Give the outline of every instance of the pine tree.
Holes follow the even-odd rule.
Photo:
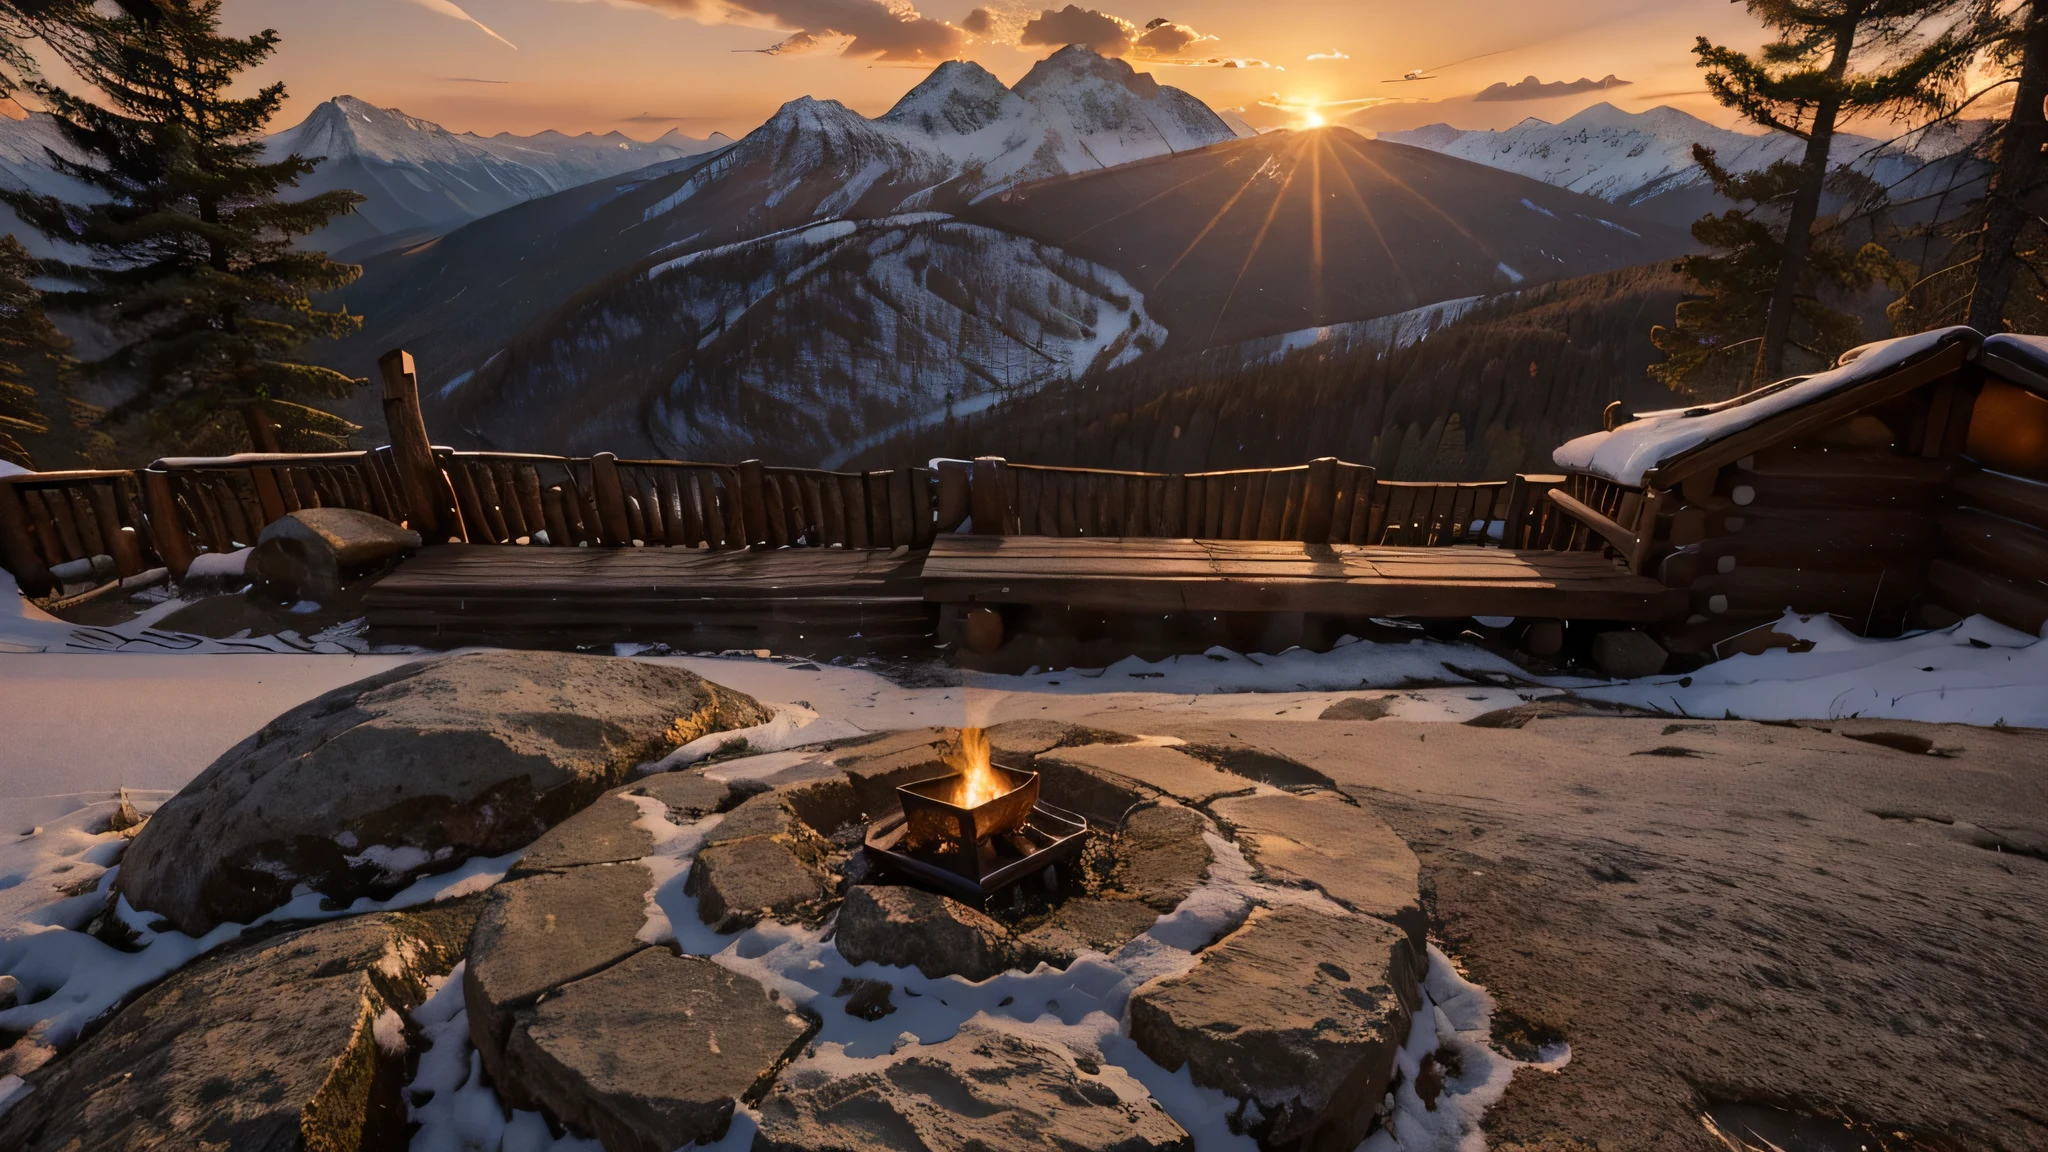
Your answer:
[[[0,0],[0,97],[9,97],[41,73],[30,45],[40,41],[66,60],[77,58],[88,43],[97,17],[89,0]]]
[[[72,67],[101,97],[97,104],[47,82],[34,85],[83,161],[52,157],[58,168],[108,196],[102,204],[74,205],[28,192],[0,190],[0,199],[50,238],[92,251],[91,263],[48,262],[43,271],[76,286],[49,296],[52,310],[79,312],[104,326],[113,350],[80,367],[133,388],[111,418],[145,417],[156,444],[173,451],[230,452],[246,444],[242,409],[265,401],[293,448],[341,447],[352,424],[292,400],[342,397],[364,381],[290,358],[307,339],[343,336],[360,327],[357,317],[315,308],[310,296],[348,284],[361,270],[292,245],[362,200],[352,192],[334,191],[287,203],[278,195],[311,171],[317,161],[295,155],[265,163],[259,134],[285,98],[281,83],[243,99],[226,95],[239,74],[270,56],[279,41],[273,30],[240,39],[219,34],[220,0],[132,0],[133,10],[102,19]]]
[[[1672,267],[1684,276],[1691,293],[1678,305],[1673,326],[1655,325],[1650,340],[1667,358],[1649,369],[1652,377],[1680,395],[1719,400],[1743,391],[1754,379],[1756,352],[1785,257],[1783,207],[1795,197],[1803,177],[1801,165],[1783,160],[1755,173],[1731,173],[1719,164],[1712,150],[1696,144],[1692,154],[1723,198],[1750,206],[1703,217],[1692,226],[1693,237],[1709,251],[1680,258]],[[1815,294],[1794,296],[1786,344],[1798,369],[1820,369],[1860,341],[1861,325],[1855,316],[1827,307]],[[1807,258],[1813,281],[1848,293],[1866,286],[1889,264],[1886,252],[1873,244],[1851,255],[1832,242],[1830,233],[1809,248]],[[1838,172],[1837,184],[1851,175]]]
[[[1814,271],[1808,259],[1815,224],[1830,175],[1830,151],[1839,121],[1856,116],[1940,114],[1950,106],[1977,45],[1959,18],[1935,32],[1933,26],[1970,6],[1967,0],[1745,0],[1748,11],[1779,36],[1755,56],[1699,39],[1694,49],[1710,92],[1721,103],[1761,127],[1795,136],[1807,144],[1784,210],[1783,243],[1758,340],[1753,377],[1758,384],[1781,376],[1796,316],[1814,289]]]
[[[50,377],[69,342],[48,322],[40,293],[31,285],[32,260],[15,236],[0,237],[0,458],[24,467],[35,467],[19,436],[47,434],[51,427],[33,380]]]

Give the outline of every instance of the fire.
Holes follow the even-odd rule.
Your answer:
[[[1008,784],[993,770],[988,739],[983,728],[964,728],[959,730],[959,750],[946,757],[946,763],[960,773],[964,782],[961,792],[955,802],[959,807],[973,808],[989,802],[1009,790]]]

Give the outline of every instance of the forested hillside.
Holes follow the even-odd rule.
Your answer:
[[[1260,363],[1225,348],[1199,356],[1157,357],[1069,384],[1057,384],[978,413],[956,416],[873,447],[860,458],[881,465],[926,457],[990,454],[1034,462],[1145,470],[1188,471],[1292,464],[1323,454],[1374,465],[1389,479],[1488,479],[1523,471],[1549,471],[1552,447],[1598,426],[1604,405],[1619,398],[1631,410],[1659,407],[1670,399],[1644,372],[1658,355],[1647,339],[1651,325],[1670,315],[1680,295],[1680,278],[1662,263],[1556,282],[1482,303],[1458,321],[1405,348],[1361,347],[1334,355],[1314,347]]]

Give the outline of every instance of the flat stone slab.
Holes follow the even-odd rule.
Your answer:
[[[761,1124],[752,1147],[758,1152],[866,1152],[878,1148],[1014,1152],[1190,1152],[1189,1135],[1152,1100],[1125,1080],[1127,1099],[1107,1077],[1083,1069],[1073,1056],[998,1030],[970,1023],[943,1043],[912,1047],[880,1070],[837,1079],[821,1069],[793,1068],[759,1106]]]
[[[556,987],[609,966],[647,946],[636,937],[646,922],[646,899],[654,878],[643,864],[595,865],[507,880],[491,889],[468,944],[463,990],[472,1041],[495,1076],[502,1065],[504,1048],[515,1012]]]
[[[1142,1051],[1171,1072],[1188,1066],[1193,1082],[1260,1103],[1270,1125],[1261,1143],[1322,1152],[1350,1152],[1364,1137],[1395,1069],[1395,1053],[1406,1037],[1422,971],[1405,932],[1377,919],[1291,907],[1254,910],[1242,927],[1206,950],[1190,973],[1150,981],[1132,996],[1129,1033]]]
[[[849,888],[839,912],[834,940],[843,956],[854,965],[873,962],[887,966],[914,967],[931,979],[957,973],[973,981],[985,980],[1016,965],[1009,935],[998,921],[963,903],[920,889],[900,886],[868,885]]]
[[[832,877],[807,861],[784,840],[767,836],[756,836],[705,846],[696,857],[684,886],[687,893],[698,897],[698,918],[722,934],[753,925],[765,916],[783,920],[819,920],[837,887]]]
[[[810,830],[796,815],[778,792],[770,791],[750,797],[726,813],[722,819],[705,833],[705,843],[709,845],[756,836],[773,836],[788,839],[805,838]]]
[[[1250,790],[1253,783],[1170,747],[1141,744],[1120,744],[1060,748],[1042,757],[1128,778],[1188,803],[1202,804],[1221,796]]]
[[[1209,822],[1199,813],[1183,807],[1161,805],[1135,810],[1126,820],[1116,842],[1116,884],[1122,889],[1133,894],[1158,913],[1170,912],[1203,880],[1214,856],[1202,834]]]
[[[736,801],[728,784],[712,780],[695,770],[658,773],[644,778],[628,791],[655,799],[666,805],[681,822],[691,822],[729,807]]]
[[[767,1090],[778,1070],[801,1049],[816,1024],[773,1000],[762,984],[701,957],[679,956],[658,948],[644,950],[590,977],[570,983],[532,1009],[522,1012],[509,1042],[498,1090],[510,1100],[543,1107],[570,1126],[595,1135],[610,1152],[666,1152],[724,1136],[737,1102],[755,1103]]]
[[[1273,793],[1224,799],[1211,806],[1217,817],[1235,826],[1236,838],[1248,856],[1268,878],[1280,883],[1313,886],[1348,908],[1401,925],[1419,951],[1426,939],[1426,921],[1419,903],[1419,862],[1411,849],[1376,813],[1333,792]]]
[[[1063,970],[1086,950],[1112,955],[1128,941],[1150,929],[1160,913],[1141,901],[1080,897],[1074,897],[1059,905],[1045,922],[1017,937],[1014,945],[1021,968],[1027,968],[1041,960]]]
[[[402,1146],[407,1138],[403,1054],[379,1042],[400,1037],[401,1015],[425,999],[427,979],[453,967],[474,905],[444,906],[423,914],[369,914],[226,947],[183,968],[137,998],[76,1048],[27,1076],[32,1090],[0,1117],[0,1147],[13,1152],[58,1152],[81,1149],[229,1149],[262,1152]]]
[[[636,824],[643,816],[641,808],[618,793],[609,793],[543,835],[513,867],[514,874],[559,870],[586,865],[628,862],[648,855],[655,846],[653,834]]]

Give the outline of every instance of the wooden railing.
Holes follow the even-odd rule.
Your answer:
[[[34,597],[47,597],[70,585],[103,585],[113,580],[137,576],[160,563],[134,472],[94,470],[28,474],[0,478],[0,557],[23,591]]]

